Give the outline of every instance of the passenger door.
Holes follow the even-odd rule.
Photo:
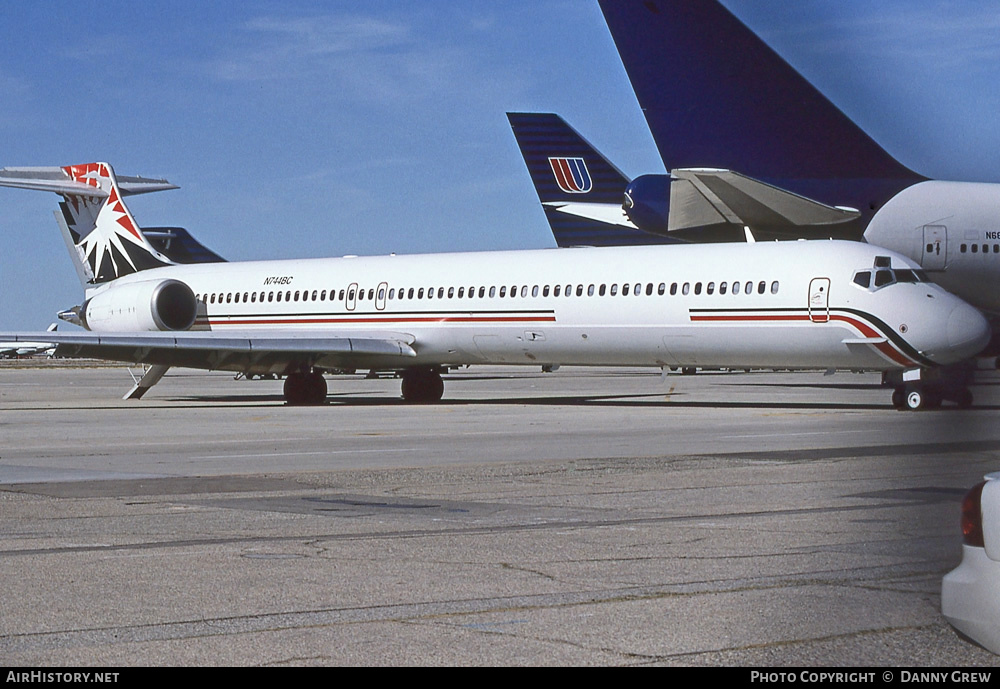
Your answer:
[[[923,240],[921,266],[927,270],[945,270],[947,254],[947,227],[942,225],[924,225],[923,230]]]
[[[829,278],[813,278],[810,283],[809,290],[808,305],[809,319],[813,322],[824,323],[829,321],[829,291],[831,282]]]

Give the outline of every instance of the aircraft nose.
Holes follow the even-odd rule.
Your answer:
[[[967,304],[961,302],[952,310],[947,322],[946,329],[947,338],[950,349],[949,356],[958,361],[973,357],[985,348],[990,339],[991,333],[989,323],[978,310]]]

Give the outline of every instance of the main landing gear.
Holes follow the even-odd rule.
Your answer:
[[[893,374],[884,374],[883,384],[893,386],[892,403],[896,409],[914,411],[939,408],[944,401],[954,402],[961,410],[970,407],[974,399],[968,386],[971,382],[974,368],[969,365],[957,365],[940,369],[916,369]]]
[[[443,397],[444,384],[438,369],[434,368],[411,368],[403,371],[401,390],[403,399],[410,403],[430,403],[439,401]]]
[[[306,369],[292,372],[288,374],[284,382],[283,391],[287,404],[297,406],[324,404],[327,394],[327,385],[322,373],[312,369]]]

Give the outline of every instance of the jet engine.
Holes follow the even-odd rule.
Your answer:
[[[629,220],[639,229],[649,233],[666,236],[669,230],[670,175],[647,174],[636,178],[626,187],[623,209]]]
[[[92,331],[117,332],[152,331],[187,331],[195,322],[198,306],[194,293],[188,285],[176,279],[153,280],[114,285],[86,301],[81,308],[81,319],[85,327]]]

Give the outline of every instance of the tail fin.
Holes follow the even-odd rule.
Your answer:
[[[56,216],[81,281],[85,286],[107,282],[135,272],[180,263],[219,261],[224,260],[197,242],[183,228],[159,228],[141,229],[124,203],[124,196],[178,188],[166,181],[139,177],[118,177],[108,163],[92,163],[61,167],[4,168],[0,171],[0,185],[59,193],[63,198]]]
[[[899,163],[758,37],[715,0],[600,0],[600,5],[666,168],[727,168],[824,202],[864,208],[872,203],[881,204],[899,190],[924,178]],[[837,179],[857,182],[853,184],[830,184]],[[840,198],[827,198],[832,191]]]
[[[613,246],[668,243],[674,240],[641,232],[628,220],[622,209],[622,202],[629,179],[558,115],[547,113],[507,113],[509,121],[558,246]]]

